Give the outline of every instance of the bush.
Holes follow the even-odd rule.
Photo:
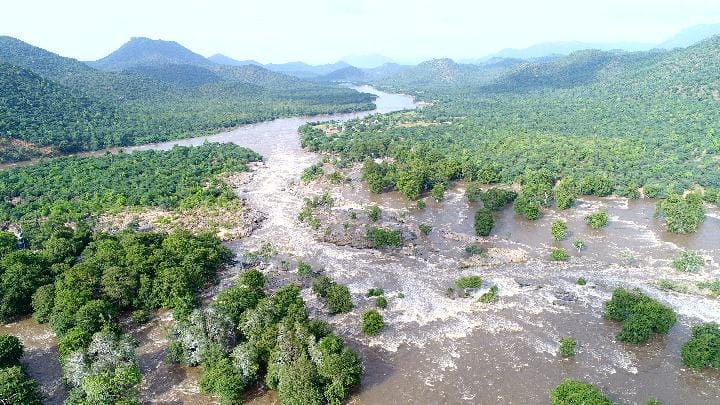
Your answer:
[[[366,209],[366,213],[369,219],[373,222],[377,222],[381,217],[381,209],[376,205],[375,205]]]
[[[563,177],[557,184],[555,188],[555,198],[556,206],[561,209],[567,209],[573,206],[578,193],[577,186],[573,178],[567,177]]]
[[[573,246],[578,250],[578,252],[586,248],[586,245],[584,241],[582,240],[576,240],[573,242]]]
[[[400,247],[402,244],[402,237],[400,231],[396,230],[388,230],[380,228],[369,228],[367,231],[366,237],[370,243],[371,247],[378,249],[386,247]]]
[[[327,292],[330,287],[333,283],[329,277],[325,276],[320,276],[315,279],[312,284],[312,291],[321,298],[325,298],[327,296]]]
[[[576,282],[577,285],[583,286],[587,284],[587,282],[585,278],[583,277],[579,277]]]
[[[602,211],[600,211],[590,215],[585,218],[586,223],[593,229],[599,229],[607,225],[608,221],[608,217],[606,213]]]
[[[552,223],[550,232],[554,239],[558,241],[564,240],[567,236],[567,231],[568,229],[566,221],[558,220]]]
[[[476,245],[467,245],[464,250],[466,254],[470,256],[479,255],[483,255],[487,253],[486,249]]]
[[[42,396],[38,388],[37,382],[27,376],[20,366],[11,366],[13,367],[0,368],[0,404],[15,405],[40,405],[42,402]]]
[[[483,203],[483,207],[494,211],[499,211],[503,209],[517,198],[517,193],[511,190],[496,188],[492,188],[487,191],[479,193],[479,197]]]
[[[321,164],[314,164],[303,170],[301,177],[301,182],[309,182],[317,178],[321,177],[324,173],[324,171]]]
[[[473,182],[469,183],[465,191],[465,197],[467,198],[468,202],[475,202],[481,197],[482,191],[480,187],[479,187],[477,183]]]
[[[676,321],[676,315],[672,309],[645,295],[638,291],[631,291],[621,288],[614,289],[612,298],[605,303],[605,312],[604,317],[608,319],[623,322],[623,327],[616,337],[620,341],[637,344],[646,342],[655,333],[663,334],[668,332]]]
[[[456,288],[462,289],[469,288],[478,289],[476,288],[481,288],[482,284],[482,280],[480,276],[465,276],[467,277],[462,277],[456,280],[455,284]]]
[[[147,310],[143,309],[138,309],[140,310],[136,310],[131,313],[131,318],[134,324],[137,325],[141,325],[145,324],[150,321],[150,314]]]
[[[571,379],[566,379],[554,389],[550,393],[550,401],[551,405],[612,405],[611,401],[596,387],[591,384],[583,382],[579,380]]]
[[[420,210],[425,209],[426,207],[426,202],[423,200],[418,200],[416,203],[416,208]]]
[[[686,250],[680,253],[680,255],[675,258],[672,263],[673,268],[678,271],[687,272],[693,272],[697,271],[703,267],[705,263],[704,258],[698,252]]]
[[[488,291],[481,295],[478,301],[482,303],[486,303],[487,304],[496,302],[498,299],[498,287],[494,284]]]
[[[55,290],[55,286],[52,284],[48,284],[38,288],[32,296],[31,303],[33,310],[33,318],[40,324],[49,322],[54,306]]]
[[[687,342],[681,347],[681,353],[683,364],[688,367],[697,369],[706,368],[711,368],[720,369],[720,324],[716,323],[705,323],[707,324],[697,325],[692,327],[691,336]]]
[[[245,388],[245,383],[237,370],[229,359],[225,357],[206,369],[200,381],[200,387],[202,392],[213,393],[219,397],[221,403],[232,404],[242,402],[242,395]]]
[[[297,271],[299,276],[305,278],[310,277],[312,274],[312,267],[307,263],[303,261],[299,261],[297,267]]]
[[[540,216],[540,204],[521,194],[515,201],[513,205],[513,210],[518,214],[528,220],[537,220]]]
[[[566,250],[562,248],[553,248],[550,254],[550,256],[551,260],[556,261],[565,261],[569,260],[570,256]]]
[[[0,335],[0,368],[5,367],[9,367],[19,365],[23,354],[23,344],[17,337],[10,335]]]
[[[481,208],[476,212],[475,217],[474,227],[477,236],[489,236],[494,225],[494,219],[491,210],[487,208]]]
[[[338,283],[334,283],[327,289],[326,300],[330,314],[345,313],[352,311],[353,306],[350,292],[347,286]]]
[[[435,201],[439,203],[440,202],[444,199],[444,195],[446,190],[446,186],[444,184],[440,183],[435,183],[437,184],[434,184],[430,191],[430,195]]]
[[[559,352],[562,357],[567,358],[575,356],[576,352],[577,341],[574,338],[568,337],[564,338],[561,338],[559,342]]]
[[[384,320],[377,310],[372,309],[365,312],[362,317],[362,329],[363,333],[369,336],[376,336],[381,332],[385,325]]]
[[[704,210],[702,197],[697,193],[691,193],[684,197],[677,194],[672,194],[666,199],[658,203],[657,214],[663,217],[665,221],[666,228],[669,232],[682,234],[695,232],[704,219]]]
[[[432,231],[432,227],[426,224],[420,224],[419,227],[419,231],[420,229],[421,233],[427,236]]]
[[[367,293],[366,296],[369,297],[378,297],[384,295],[384,289],[380,288],[370,288]]]
[[[376,297],[375,302],[376,306],[379,308],[383,309],[387,308],[388,303],[385,297],[383,296],[379,296],[381,297]]]

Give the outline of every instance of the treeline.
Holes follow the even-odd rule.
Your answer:
[[[219,67],[211,71],[203,67],[186,65],[163,65],[139,67],[126,72],[107,72],[94,69],[78,61],[53,54],[10,37],[0,37],[0,132],[7,141],[0,142],[0,163],[32,157],[154,142],[205,134],[225,128],[286,116],[355,111],[372,109],[375,96],[340,87],[307,82],[253,66]]]
[[[128,154],[124,153],[108,154],[101,157],[73,157],[54,159],[29,166],[0,171],[0,221],[26,224],[25,228],[34,226],[38,219],[53,219],[82,220],[93,214],[130,206],[151,206],[169,209],[221,203],[236,198],[231,189],[218,179],[220,174],[247,170],[247,163],[262,160],[261,156],[251,150],[232,144],[209,143],[196,147],[176,147],[167,151],[139,151]]]

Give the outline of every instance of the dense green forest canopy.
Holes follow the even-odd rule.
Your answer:
[[[10,37],[0,37],[0,162],[11,162],[39,156],[154,142],[204,134],[224,128],[286,116],[354,111],[372,109],[375,96],[336,86],[313,83],[267,70],[257,66],[227,66],[192,63],[192,59],[163,59],[151,64],[128,65],[121,71],[101,71],[71,58],[65,58]]]
[[[237,198],[230,189],[217,178],[220,174],[247,170],[247,163],[261,160],[260,155],[248,149],[232,144],[207,143],[197,147],[176,147],[167,151],[137,151],[132,153],[107,154],[101,157],[69,157],[54,159],[29,166],[0,171],[0,220],[16,223],[48,218],[55,220],[82,220],[93,214],[129,206],[150,206],[170,209],[202,205]]]
[[[583,51],[548,61],[483,65],[460,65],[448,60],[430,61],[376,83],[385,89],[407,91],[433,104],[414,112],[403,112],[360,119],[340,124],[341,131],[326,131],[324,124],[302,127],[302,143],[307,149],[337,152],[356,160],[391,158],[380,165],[366,162],[364,173],[374,191],[398,189],[411,198],[438,185],[445,187],[449,181],[464,179],[486,183],[515,181],[528,170],[547,169],[554,180],[570,176],[579,182],[600,178],[609,180],[611,193],[636,196],[640,187],[660,188],[661,195],[698,186],[720,188],[719,154],[720,150],[720,72],[714,64],[720,54],[720,36],[685,49],[629,53],[594,51]]]

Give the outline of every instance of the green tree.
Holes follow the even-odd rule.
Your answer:
[[[0,368],[0,403],[11,405],[40,405],[42,402],[42,396],[38,388],[38,384],[27,376],[19,365],[10,367]]]
[[[377,310],[372,309],[363,313],[362,320],[362,329],[363,333],[369,336],[373,336],[377,335],[381,332],[385,325],[384,320]]]
[[[681,348],[682,361],[685,366],[696,369],[707,368],[711,368],[720,369],[720,325],[712,322],[699,325],[696,325],[691,328],[691,335]]]
[[[494,225],[494,220],[491,209],[486,208],[479,208],[475,215],[475,220],[474,224],[476,235],[481,236],[489,236]]]
[[[589,215],[585,218],[586,223],[593,229],[598,229],[602,228],[606,226],[608,222],[608,217],[606,213],[602,211],[597,212]]]
[[[353,306],[350,292],[347,286],[336,283],[333,283],[327,290],[326,297],[326,301],[331,314],[344,313],[350,312],[352,310]]]
[[[552,223],[550,232],[553,237],[556,241],[560,241],[566,239],[568,227],[566,222],[562,220],[557,220]]]
[[[565,379],[555,388],[550,393],[550,401],[551,405],[612,405],[612,402],[597,388],[591,384],[574,379]]]
[[[23,344],[17,337],[10,335],[0,335],[0,368],[9,367],[19,365],[23,354]]]
[[[555,187],[555,201],[558,208],[563,209],[567,209],[573,206],[578,195],[578,187],[575,181],[572,177],[564,177],[558,181]]]

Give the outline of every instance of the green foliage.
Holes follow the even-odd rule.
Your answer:
[[[347,286],[338,283],[334,283],[327,289],[325,299],[326,299],[326,303],[331,314],[344,313],[350,312],[353,307],[351,295]]]
[[[575,356],[577,343],[576,339],[569,337],[562,337],[559,342],[559,352],[562,357],[567,358]]]
[[[4,256],[14,250],[18,247],[18,241],[16,236],[12,233],[4,231],[0,231],[0,257]]]
[[[388,303],[387,300],[384,296],[378,296],[380,297],[376,297],[375,302],[376,307],[383,309],[387,308]]]
[[[222,173],[247,170],[246,163],[262,159],[256,153],[232,144],[209,143],[198,147],[176,147],[168,151],[138,151],[131,154],[110,154],[100,157],[79,157],[63,158],[39,163],[29,166],[0,171],[0,201],[18,200],[17,204],[0,204],[0,220],[25,221],[48,216],[77,221],[91,215],[123,207],[140,206],[154,206],[168,209],[220,204],[237,198],[229,187],[216,179]]]
[[[263,275],[254,268],[243,273],[235,286],[222,291],[216,296],[212,306],[216,308],[232,319],[235,324],[239,323],[244,312],[255,307],[260,300],[265,297],[262,287],[264,284],[264,276],[261,283],[255,280],[256,274]]]
[[[537,202],[532,200],[528,197],[522,194],[514,201],[513,208],[514,211],[519,214],[523,217],[528,220],[537,220],[540,216],[540,204]]]
[[[571,379],[564,379],[559,385],[550,392],[550,405],[612,405],[612,402],[596,387],[591,384],[583,382],[579,380]]]
[[[362,319],[362,329],[363,333],[369,336],[375,336],[379,334],[385,326],[384,320],[377,310],[373,309],[363,312]]]
[[[683,364],[688,367],[697,369],[706,368],[711,368],[720,369],[720,325],[716,323],[707,323],[693,326],[691,330],[691,337],[685,342],[681,348],[681,352]]]
[[[32,309],[31,303],[33,294],[38,287],[52,282],[52,276],[48,264],[41,255],[27,250],[16,250],[0,258],[0,322],[6,322],[20,316],[30,313]]]
[[[307,263],[303,261],[299,261],[297,265],[297,271],[299,276],[302,277],[306,278],[311,276],[313,271],[311,266]]]
[[[577,197],[579,192],[578,187],[575,181],[572,177],[564,177],[558,181],[555,187],[554,194],[555,202],[558,208],[563,209],[567,209],[573,206]]]
[[[439,203],[440,202],[444,199],[444,195],[447,188],[445,184],[441,183],[435,183],[431,189],[430,192],[431,197],[437,202]]]
[[[606,226],[608,222],[608,218],[607,214],[603,211],[599,211],[589,215],[585,218],[585,222],[593,229],[598,229],[602,228]]]
[[[15,366],[20,366],[20,361],[23,355],[23,344],[17,337],[10,335],[4,335],[0,335],[0,368]]]
[[[585,286],[587,283],[586,279],[584,277],[580,277],[576,280],[576,284],[580,286]]]
[[[658,207],[657,214],[663,217],[666,228],[669,232],[682,234],[695,232],[699,226],[704,220],[704,210],[702,197],[697,193],[690,193],[684,197],[676,194],[672,194],[658,203]]]
[[[482,278],[479,276],[464,276],[456,280],[455,284],[456,288],[460,289],[471,288],[476,289],[481,288],[482,284]]]
[[[312,287],[312,292],[322,298],[326,298],[328,289],[333,285],[333,281],[329,277],[325,276],[321,276],[313,280]]]
[[[586,243],[582,240],[578,240],[580,239],[573,241],[573,246],[579,251],[577,252],[581,251],[586,248]]]
[[[467,185],[464,194],[468,201],[469,202],[475,202],[479,200],[483,194],[482,190],[476,182],[472,182]]]
[[[426,224],[420,224],[419,226],[419,230],[420,230],[422,234],[426,235],[426,236],[430,234],[433,228],[430,226]]]
[[[552,223],[550,232],[554,239],[558,241],[564,240],[567,236],[567,232],[568,228],[566,222],[562,220],[557,220]]]
[[[605,318],[612,320],[623,322],[623,327],[616,337],[620,341],[637,344],[644,343],[655,333],[666,334],[676,322],[676,315],[672,309],[638,291],[631,291],[621,288],[614,289],[612,298],[605,303]]]
[[[565,261],[569,260],[570,256],[567,251],[563,248],[553,248],[551,251],[550,255],[550,259],[554,261]]]
[[[37,382],[27,376],[20,366],[13,366],[0,368],[0,403],[10,405],[40,405],[42,402],[42,396],[39,390]]]
[[[384,294],[384,289],[382,288],[370,288],[367,293],[366,296],[369,297],[376,297],[383,296]]]
[[[374,227],[370,227],[367,231],[366,236],[371,246],[376,249],[388,247],[392,247],[396,248],[402,246],[402,237],[400,231],[396,230],[390,230]]]
[[[321,164],[314,164],[303,170],[301,177],[301,182],[309,182],[323,176],[324,172]]]
[[[705,261],[703,257],[699,252],[686,250],[683,251],[673,260],[672,265],[677,271],[686,272],[694,272],[699,270],[705,265]]]
[[[481,295],[479,299],[478,300],[479,302],[487,304],[496,302],[498,299],[498,286],[494,285],[490,287],[489,291],[488,291]]]
[[[515,191],[501,188],[491,188],[484,192],[479,193],[479,197],[485,208],[495,211],[499,211],[503,209],[517,198],[517,194]]]
[[[467,245],[464,250],[466,254],[470,256],[479,255],[485,255],[487,252],[487,250],[479,246],[475,245]]]
[[[474,224],[475,232],[477,236],[489,236],[491,232],[494,225],[494,220],[493,215],[491,210],[487,208],[479,208],[475,215],[475,220]]]
[[[376,205],[372,205],[374,206],[371,206],[366,209],[366,213],[369,219],[373,222],[377,222],[381,217],[381,209]]]
[[[54,307],[55,287],[53,284],[48,284],[38,288],[32,296],[31,302],[33,313],[33,318],[39,323],[47,323],[50,319]]]
[[[234,366],[229,358],[224,357],[210,366],[206,367],[199,383],[201,391],[217,395],[223,404],[232,404],[241,403],[245,384],[239,372]]]

